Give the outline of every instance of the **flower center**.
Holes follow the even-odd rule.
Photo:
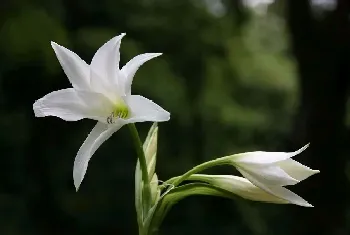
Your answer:
[[[130,115],[129,109],[127,105],[122,101],[118,101],[116,104],[114,109],[111,113],[107,118],[106,120],[108,124],[114,124],[116,120],[117,119],[119,118],[124,119],[128,118]]]

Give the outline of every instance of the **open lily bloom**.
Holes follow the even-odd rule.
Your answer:
[[[75,159],[73,171],[74,186],[78,189],[86,172],[90,158],[101,144],[124,125],[130,123],[149,121],[155,122],[168,121],[170,118],[170,114],[158,105],[143,96],[135,95],[131,95],[131,86],[135,73],[141,65],[151,59],[161,55],[161,53],[147,53],[136,56],[119,70],[119,64],[120,56],[119,51],[121,40],[125,34],[122,34],[113,38],[98,49],[89,65],[73,52],[53,42],[51,44],[62,67],[73,87],[66,89],[55,91],[48,94],[35,102],[33,106],[35,117],[55,116],[67,121],[76,121],[85,118],[93,119],[98,121],[79,150]]]
[[[319,172],[318,170],[313,170],[290,158],[305,150],[309,146],[307,145],[302,148],[294,152],[286,153],[288,152],[261,152],[263,151],[250,152],[234,155],[230,159],[239,172],[256,186],[275,196],[286,200],[293,204],[309,207],[313,207],[309,203],[299,196],[282,186],[293,185]]]

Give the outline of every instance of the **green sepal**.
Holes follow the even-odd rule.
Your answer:
[[[138,160],[137,163],[135,171],[135,205],[137,216],[137,220],[139,227],[139,229],[141,229],[143,221],[143,213],[142,194],[142,190],[143,186],[141,169],[140,168],[140,164]]]
[[[157,123],[154,123],[151,127],[149,131],[145,141],[143,145],[144,152],[145,154],[148,171],[149,179],[152,179],[155,171],[156,161],[157,148],[158,132],[158,127]]]
[[[152,179],[150,183],[151,192],[152,200],[152,206],[156,204],[155,203],[159,200],[160,196],[160,190],[158,186],[158,179],[157,174],[154,174]]]

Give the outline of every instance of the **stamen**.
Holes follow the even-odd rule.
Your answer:
[[[125,119],[128,118],[129,114],[129,111],[127,107],[118,107],[120,108],[116,109],[107,117],[106,122],[109,124],[114,124],[116,119],[121,118],[121,119]]]
[[[110,116],[108,116],[106,120],[108,124],[113,124],[114,122],[114,113],[112,112]]]

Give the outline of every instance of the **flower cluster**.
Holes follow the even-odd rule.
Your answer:
[[[96,124],[80,148],[74,161],[73,174],[74,184],[77,191],[86,173],[90,158],[102,144],[124,125],[128,124],[135,140],[138,157],[135,178],[135,201],[140,234],[150,234],[157,229],[172,205],[183,198],[188,196],[201,194],[234,198],[238,195],[246,199],[271,203],[287,204],[288,203],[308,207],[313,206],[299,196],[289,190],[284,186],[294,185],[320,171],[311,169],[292,159],[306,149],[308,145],[294,152],[249,152],[226,156],[199,165],[182,175],[168,180],[159,185],[158,179],[155,171],[158,129],[156,123],[170,120],[170,114],[160,106],[143,96],[131,94],[131,87],[134,76],[140,66],[149,60],[161,55],[161,53],[149,53],[138,55],[132,59],[120,69],[119,65],[120,57],[119,52],[121,41],[126,34],[122,34],[111,39],[98,49],[89,65],[73,52],[53,42],[51,44],[61,65],[73,88],[63,89],[49,93],[35,102],[33,106],[34,112],[36,117],[55,116],[67,121],[76,121],[86,118],[96,120]],[[244,177],[228,175],[207,175],[199,173],[207,168],[225,164],[233,165]],[[143,147],[133,123],[146,121],[156,122],[151,128]]]

